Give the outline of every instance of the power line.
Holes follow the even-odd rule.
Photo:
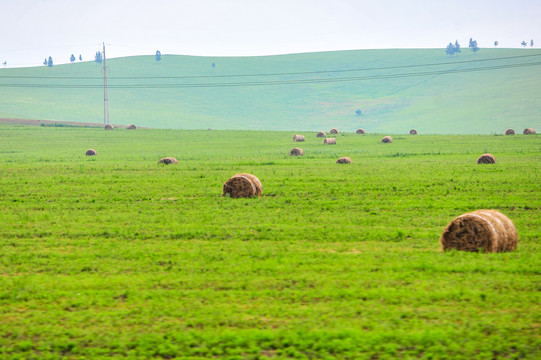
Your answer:
[[[294,72],[265,73],[253,74],[210,75],[164,76],[109,76],[108,78],[114,80],[119,80],[158,79],[184,79],[207,78],[253,77],[274,76],[308,75],[315,74],[323,74],[349,72],[372,71],[399,69],[422,67],[426,67],[463,64],[475,63],[492,61],[496,61],[537,57],[541,56],[541,53],[524,55],[483,59],[468,60],[444,62],[404,65],[389,66],[383,67],[355,68],[351,69],[325,70]],[[37,76],[15,75],[0,75],[0,78],[23,79],[45,79],[80,80],[101,80],[101,78],[93,76]]]
[[[526,63],[494,65],[474,68],[456,69],[425,71],[388,74],[332,78],[298,79],[288,80],[253,81],[251,82],[202,83],[144,84],[134,84],[108,85],[108,88],[123,89],[156,89],[179,88],[199,88],[222,87],[261,86],[283,85],[306,84],[325,83],[359,81],[393,79],[412,77],[442,75],[507,69],[528,67],[541,65],[541,61]],[[33,88],[52,88],[75,89],[85,89],[102,88],[102,84],[0,84],[0,87]]]

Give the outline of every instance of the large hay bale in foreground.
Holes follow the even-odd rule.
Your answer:
[[[262,187],[261,183],[257,177],[251,174],[239,173],[230,178],[223,186],[222,196],[226,196],[228,193],[231,198],[243,198],[260,197],[262,193]]]
[[[409,133],[411,135],[417,135],[418,134],[417,130],[413,129],[411,129]]]
[[[178,160],[176,158],[172,157],[163,157],[165,158],[161,158],[158,162],[159,164],[163,164],[167,165],[172,164],[178,164]]]
[[[336,144],[336,138],[327,138],[325,139],[324,140],[324,144]]]
[[[492,164],[496,163],[496,160],[493,154],[487,153],[486,154],[482,154],[477,160],[477,164]]]
[[[486,253],[510,251],[515,250],[518,242],[518,236],[516,228],[512,221],[500,212],[493,210],[477,210],[472,212],[461,215],[450,222],[443,231],[440,242],[444,251],[454,249],[464,251],[477,252],[481,251]]]
[[[515,131],[512,129],[508,129],[505,131],[505,135],[515,135]]]
[[[393,141],[392,137],[390,136],[386,136],[382,138],[382,142],[385,143],[392,143]]]
[[[305,141],[305,137],[302,135],[294,135],[293,138],[293,142],[303,142]]]
[[[338,129],[337,128],[333,128],[330,130],[330,134],[334,134],[335,135],[339,133]]]
[[[300,148],[293,148],[289,153],[290,156],[302,156],[304,154],[302,149]]]
[[[366,134],[366,131],[363,129],[361,128],[356,130],[356,134]]]
[[[97,155],[97,151],[93,149],[88,149],[85,153],[86,156],[93,156]]]
[[[114,126],[110,124],[106,124],[108,125],[105,125],[105,130],[113,130],[114,128]]]
[[[321,137],[326,137],[327,135],[325,132],[321,131],[317,133],[316,137],[320,138]]]
[[[525,135],[536,134],[536,131],[532,128],[526,128],[525,130],[524,128],[523,134]]]
[[[352,162],[351,158],[347,157],[342,157],[338,159],[337,159],[336,163],[343,164],[347,164],[352,163]]]
[[[127,126],[126,129],[131,130],[135,130],[136,128],[137,127],[133,124],[131,124]]]

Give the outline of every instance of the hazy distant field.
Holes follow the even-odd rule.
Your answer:
[[[134,122],[138,126],[185,129],[318,130],[334,127],[349,131],[362,127],[371,132],[407,133],[413,127],[423,134],[501,134],[509,127],[522,131],[525,127],[541,128],[541,51],[534,49],[482,49],[476,54],[465,48],[458,56],[448,57],[443,49],[425,50],[373,50],[329,52],[275,56],[218,58],[164,55],[160,64],[151,56],[111,59],[108,64],[110,114],[112,123],[126,125]],[[24,118],[97,123],[103,121],[103,76],[101,66],[93,62],[57,66],[17,69],[0,69],[0,118]],[[354,114],[358,108],[362,111],[361,117]]]
[[[539,358],[541,196],[541,140],[540,136],[444,135],[393,135],[394,144],[381,144],[381,135],[338,134],[336,146],[329,146],[309,132],[126,130],[7,126],[0,126],[0,358],[56,359],[60,358],[305,359],[372,359],[445,358],[462,359]],[[441,253],[438,239],[445,225],[457,215],[480,208],[496,209],[509,216],[519,231],[519,248],[504,254]],[[220,197],[223,183],[237,171],[256,174],[264,185],[262,199],[233,199]],[[476,158],[485,151],[495,154],[497,165],[476,165]],[[179,158],[179,165],[161,166],[156,161],[165,155]],[[294,158],[287,155],[294,145],[303,148],[306,156]],[[339,156],[350,156],[355,163],[343,166],[334,163]],[[292,143],[294,133],[305,134],[306,143]],[[95,148],[99,156],[84,157],[85,150]]]

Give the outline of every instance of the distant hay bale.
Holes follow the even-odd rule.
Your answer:
[[[409,135],[417,135],[418,134],[417,130],[413,129],[411,129],[409,133],[411,134]]]
[[[97,155],[97,154],[96,150],[92,149],[88,149],[85,153],[86,156],[93,156]]]
[[[302,149],[298,148],[293,148],[289,153],[290,156],[302,156],[304,154]]]
[[[316,137],[325,137],[327,136],[325,132],[321,131],[317,133]]]
[[[324,139],[324,144],[336,144],[336,139],[334,138],[328,138]]]
[[[515,135],[515,131],[512,129],[508,129],[505,131],[505,135]]]
[[[262,187],[261,183],[257,177],[251,174],[239,173],[230,178],[223,186],[222,196],[226,196],[228,193],[231,198],[243,198],[260,197],[262,193]]]
[[[343,157],[339,158],[336,162],[336,163],[343,164],[347,164],[352,163],[352,162],[351,158],[347,157]]]
[[[525,130],[524,128],[523,134],[525,135],[536,134],[536,131],[532,128],[526,128]]]
[[[131,124],[127,126],[126,129],[131,130],[135,130],[136,128],[137,127],[133,124]]]
[[[490,154],[491,153],[487,153],[482,155],[477,159],[477,164],[492,164],[496,163],[496,159],[495,159],[494,155]]]
[[[360,128],[361,129],[356,130],[356,134],[366,134],[366,131],[364,129]]]
[[[165,158],[161,158],[158,162],[159,164],[163,164],[167,165],[172,164],[178,164],[178,160],[176,158],[172,157],[163,157]]]
[[[105,130],[113,130],[114,128],[114,126],[110,124],[106,124],[108,125],[105,125]]]
[[[335,134],[333,135],[339,134],[339,133],[338,129],[334,128],[330,130],[330,134]]]
[[[461,215],[450,222],[443,231],[440,242],[444,251],[454,249],[462,251],[479,252],[479,251],[487,253],[511,251],[516,249],[518,236],[516,228],[512,221],[500,212],[493,210],[478,210]]]
[[[392,137],[390,136],[386,136],[382,138],[382,142],[385,143],[392,143],[393,141]]]
[[[305,137],[302,135],[294,135],[293,138],[293,142],[303,142],[305,141]]]

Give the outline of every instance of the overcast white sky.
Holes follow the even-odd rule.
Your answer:
[[[9,67],[40,65],[45,57],[52,56],[56,64],[68,62],[70,54],[82,55],[84,60],[92,60],[101,43],[107,43],[107,58],[143,54],[150,55],[159,50],[164,54],[219,56],[247,56],[352,49],[399,48],[443,48],[456,38],[465,47],[470,37],[476,39],[480,47],[492,47],[495,40],[499,41],[500,47],[520,47],[521,41],[534,39],[536,49],[541,46],[541,0],[314,0],[113,0],[0,0],[0,62],[7,61]]]

